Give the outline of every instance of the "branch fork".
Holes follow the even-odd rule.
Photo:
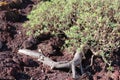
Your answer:
[[[38,58],[36,59],[46,65],[51,67],[51,69],[57,69],[64,68],[68,68],[72,70],[72,76],[73,78],[77,78],[76,73],[75,67],[78,66],[80,66],[81,74],[85,73],[84,72],[82,66],[82,62],[81,64],[82,60],[83,55],[84,56],[82,52],[78,51],[76,51],[76,52],[73,59],[70,61],[68,61],[56,62],[49,58],[43,55],[41,51],[39,52],[32,51],[27,49],[22,49],[18,50],[18,53],[23,55],[27,55],[33,57],[34,58]]]

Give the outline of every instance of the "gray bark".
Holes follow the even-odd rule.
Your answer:
[[[19,52],[18,53],[30,56],[34,58],[37,58],[38,60],[39,61],[46,65],[51,67],[51,69],[67,68],[71,69],[72,71],[73,78],[76,78],[76,72],[75,68],[76,66],[80,66],[81,72],[83,75],[82,63],[81,65],[83,53],[78,51],[75,53],[74,58],[70,61],[56,62],[47,57],[45,57],[42,53],[43,52],[39,52],[41,53],[37,52],[26,49],[21,49],[17,51]]]

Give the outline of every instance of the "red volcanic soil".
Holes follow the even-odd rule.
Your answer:
[[[36,51],[40,48],[45,56],[49,57],[54,60],[57,61],[67,61],[72,60],[73,56],[74,55],[69,54],[69,52],[65,51],[61,51],[58,46],[62,46],[64,41],[61,39],[57,37],[54,37],[49,34],[45,34],[38,37],[39,38],[34,38],[26,36],[26,31],[27,31],[22,25],[24,22],[28,20],[26,16],[31,10],[34,4],[35,5],[39,2],[36,0],[23,0],[23,3],[21,3],[21,6],[17,6],[17,7],[14,6],[9,10],[4,9],[0,10],[0,80],[45,80],[75,80],[73,79],[72,78],[72,74],[71,70],[68,69],[52,70],[47,66],[28,56],[22,55],[21,55],[17,53],[19,49],[24,48],[30,49]],[[94,62],[93,66],[85,70],[84,68],[85,73],[82,75],[81,76],[79,67],[77,68],[76,69],[79,76],[80,77],[76,80],[120,80],[120,57],[120,49],[118,50],[113,52],[112,55],[114,55],[111,59],[113,62],[112,66],[113,65],[114,70],[113,72],[109,72],[104,68],[106,67],[104,62],[103,61],[100,57],[95,57],[93,62]],[[84,67],[90,64],[90,62],[91,52],[87,52],[90,54],[86,54],[86,59],[82,61]],[[4,1],[6,0],[2,0]]]

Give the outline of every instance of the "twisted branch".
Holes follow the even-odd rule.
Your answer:
[[[75,68],[76,66],[80,66],[81,72],[81,74],[83,74],[82,63],[81,64],[82,60],[83,53],[79,51],[76,51],[76,52],[73,59],[70,61],[56,62],[47,57],[46,57],[41,53],[43,52],[37,52],[26,49],[21,49],[17,51],[19,52],[18,53],[27,55],[33,57],[34,58],[38,58],[36,59],[46,65],[51,67],[51,69],[57,69],[64,68],[68,68],[72,70],[72,77],[75,78],[76,78],[76,72]]]

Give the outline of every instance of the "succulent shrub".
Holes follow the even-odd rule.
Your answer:
[[[41,2],[38,4],[34,6],[34,7],[28,16],[26,16],[30,19],[24,25],[28,30],[27,34],[30,35],[37,36],[43,33],[49,32],[53,35],[57,36],[60,32],[63,32],[67,37],[67,38],[64,45],[65,49],[72,50],[77,49],[81,49],[83,45],[87,44],[93,52],[97,53],[96,54],[100,52],[102,56],[102,53],[109,53],[114,49],[120,47],[120,1],[118,0],[51,0],[49,1]]]

